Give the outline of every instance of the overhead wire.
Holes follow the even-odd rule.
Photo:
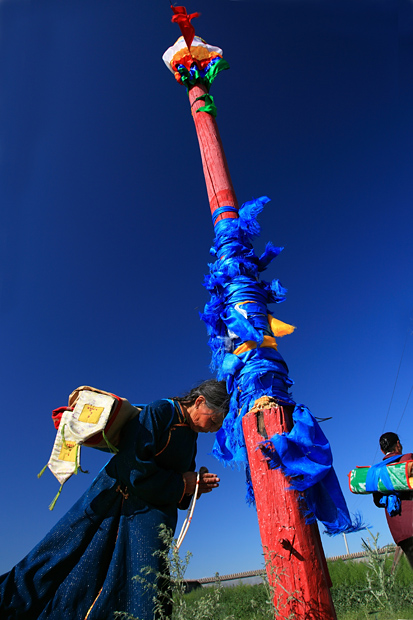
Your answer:
[[[408,336],[409,336],[411,332],[409,330],[406,335],[402,352],[398,368],[394,385],[389,405],[383,426],[382,430],[380,434],[383,434],[390,411],[392,404],[399,375],[401,366],[405,351],[407,343]]]
[[[383,434],[389,415],[398,380],[399,375],[402,362],[403,359],[409,333],[409,331],[406,336],[400,360],[393,389],[391,396],[389,405],[383,425],[382,432],[381,430],[380,436]],[[357,509],[360,503],[362,496],[358,494],[352,504],[353,511]],[[375,463],[377,455],[379,449],[377,444],[371,464]],[[413,388],[413,384],[409,394],[408,401]],[[405,408],[401,417],[401,419],[407,406],[406,402]],[[401,420],[400,418],[399,424],[396,431],[400,425]]]
[[[408,338],[413,332],[409,329],[406,335],[402,352],[399,364],[397,371],[392,393],[391,396],[389,405],[383,425],[380,435],[381,436],[384,432],[389,415],[391,408],[399,376],[401,367],[405,352]],[[409,394],[406,405],[399,422],[397,429],[400,425],[401,420],[403,416],[413,388],[412,384],[412,388]],[[378,447],[377,445],[372,462],[374,464],[378,451]]]
[[[396,428],[396,432],[399,429],[400,425],[407,407],[410,397],[413,391],[413,384],[412,384],[407,400],[401,416],[398,424]]]
[[[407,344],[408,337],[413,334],[413,332],[409,329],[406,335],[399,364],[396,375],[395,381],[392,392],[389,405],[380,435],[382,435],[384,431],[389,415],[391,408],[400,372],[401,367],[405,352]],[[413,389],[413,385],[412,385],[404,408],[398,424],[396,430],[396,432],[399,428],[411,396]],[[362,495],[358,495],[353,499],[352,506],[352,510],[356,511],[358,509]],[[374,464],[377,456],[378,451],[378,447],[377,445],[371,464]]]

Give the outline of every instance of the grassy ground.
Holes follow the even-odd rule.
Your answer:
[[[392,571],[392,558],[379,552],[378,535],[372,535],[363,545],[368,560],[364,562],[344,562],[340,560],[328,563],[333,585],[331,592],[338,620],[413,620],[413,573],[405,557],[401,558],[396,570]],[[285,616],[277,613],[272,601],[273,595],[267,583],[252,586],[243,584],[233,587],[221,587],[218,575],[215,587],[201,588],[186,594],[184,577],[190,558],[190,553],[181,559],[172,542],[172,538],[165,526],[161,532],[161,538],[172,551],[156,552],[164,557],[169,568],[170,575],[162,575],[170,584],[170,590],[158,591],[156,584],[153,592],[157,619],[165,620],[161,599],[173,601],[173,620],[272,620]],[[143,569],[142,575],[135,577],[150,589],[154,588],[147,579],[152,569]],[[114,615],[120,620],[138,620],[126,613],[119,612]],[[292,613],[287,620],[305,620]]]
[[[402,557],[395,573],[391,572],[392,558],[375,556],[373,545],[371,562],[346,562],[339,560],[328,564],[333,584],[331,592],[338,620],[413,620],[413,573],[405,557]],[[270,602],[271,594],[267,585],[239,585],[234,587],[220,588],[214,612],[214,620],[223,620],[231,617],[237,620],[274,620],[274,611]],[[214,588],[202,588],[185,595],[185,601],[189,610],[193,610],[196,619],[195,608],[205,596],[211,596]]]
[[[399,619],[413,620],[413,573],[405,557],[402,556],[396,570],[392,573],[392,557],[382,557],[377,552],[377,540],[368,545],[369,558],[367,562],[344,562],[340,560],[329,563],[329,569],[333,584],[331,593],[339,620],[392,620]]]
[[[214,620],[222,620],[231,617],[235,620],[274,620],[274,613],[268,590],[264,585],[241,585],[230,587],[220,588],[219,599],[219,604],[215,611]],[[195,590],[185,596],[187,604],[190,609],[214,588],[209,587]]]
[[[249,586],[245,585],[222,588],[219,603],[214,612],[214,620],[222,620],[232,616],[236,620],[274,620],[274,612],[269,603],[268,590],[262,585]],[[379,605],[372,605],[370,599],[363,594],[357,595],[357,599],[354,595],[358,590],[359,586],[354,584],[353,588],[345,586],[346,590],[340,588],[340,597],[337,601],[337,589],[332,591],[338,620],[395,620],[399,619],[413,620],[413,603],[400,601],[400,604],[394,605],[392,609],[380,609]],[[199,602],[206,594],[210,593],[212,588],[202,588],[185,595],[187,605],[190,610],[195,602]],[[409,587],[406,594],[412,600],[411,587],[409,596]],[[350,604],[352,609],[346,608]]]

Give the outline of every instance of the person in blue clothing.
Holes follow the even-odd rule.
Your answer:
[[[404,491],[395,493],[398,500],[395,509],[391,511],[386,502],[386,496],[378,492],[373,492],[373,501],[379,507],[385,507],[386,517],[390,532],[395,542],[404,552],[412,568],[413,568],[413,491]],[[380,436],[379,442],[381,450],[384,455],[383,460],[392,459],[392,462],[404,462],[413,460],[413,453],[403,453],[403,447],[397,434],[393,432],[387,432]]]
[[[216,432],[221,426],[228,409],[229,400],[224,383],[213,379],[204,382],[182,397],[156,401],[144,407],[140,414],[125,425],[117,454],[107,463],[85,493],[36,547],[8,573],[0,577],[0,619],[9,620],[113,620],[115,611],[125,612],[141,620],[152,620],[154,616],[153,592],[146,590],[139,580],[133,579],[145,567],[151,567],[156,571],[163,571],[162,560],[155,552],[163,548],[158,529],[163,523],[174,533],[177,520],[177,508],[187,508],[196,487],[195,457],[198,432]],[[197,493],[209,493],[220,484],[218,475],[211,473],[204,473]],[[165,606],[166,617],[172,611]]]

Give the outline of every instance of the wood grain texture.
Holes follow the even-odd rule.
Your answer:
[[[274,590],[275,617],[285,620],[295,619],[312,620],[337,620],[329,589],[331,585],[317,524],[306,525],[302,510],[305,505],[302,493],[288,489],[288,480],[280,470],[270,469],[257,445],[277,433],[288,432],[292,427],[291,407],[271,406],[271,408],[250,412],[243,417],[243,425],[256,503],[260,532],[266,563],[268,579]]]
[[[189,99],[198,139],[201,155],[211,214],[219,207],[224,206],[230,206],[238,208],[238,203],[231,179],[228,166],[218,128],[215,118],[207,112],[197,112],[197,110],[205,105],[203,100],[194,101],[199,97],[207,93],[206,87],[197,85],[193,87],[189,90]],[[217,221],[227,218],[236,218],[237,214],[233,212],[229,212],[218,216]]]
[[[301,511],[304,500],[301,493],[287,490],[288,482],[280,470],[270,470],[257,446],[264,438],[292,429],[292,408],[278,406],[244,415],[243,424],[255,496],[262,543],[266,560],[268,578],[274,589],[275,617],[284,620],[337,620],[329,590],[331,584],[318,530],[317,524],[307,525]],[[189,90],[189,99],[200,148],[211,214],[218,208],[224,206],[239,208],[222,143],[215,118],[207,112],[196,112],[206,104],[197,98],[207,93],[206,87],[196,85]],[[218,216],[217,220],[237,217],[236,213],[228,212]]]

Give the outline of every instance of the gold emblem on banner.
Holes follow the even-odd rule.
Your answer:
[[[75,462],[76,460],[76,445],[78,445],[74,442],[65,442],[64,446],[63,444],[59,455],[59,460],[66,461]]]
[[[104,407],[97,407],[93,405],[89,404],[85,404],[80,415],[78,419],[80,422],[84,422],[92,424],[97,424],[101,415],[104,410]]]

